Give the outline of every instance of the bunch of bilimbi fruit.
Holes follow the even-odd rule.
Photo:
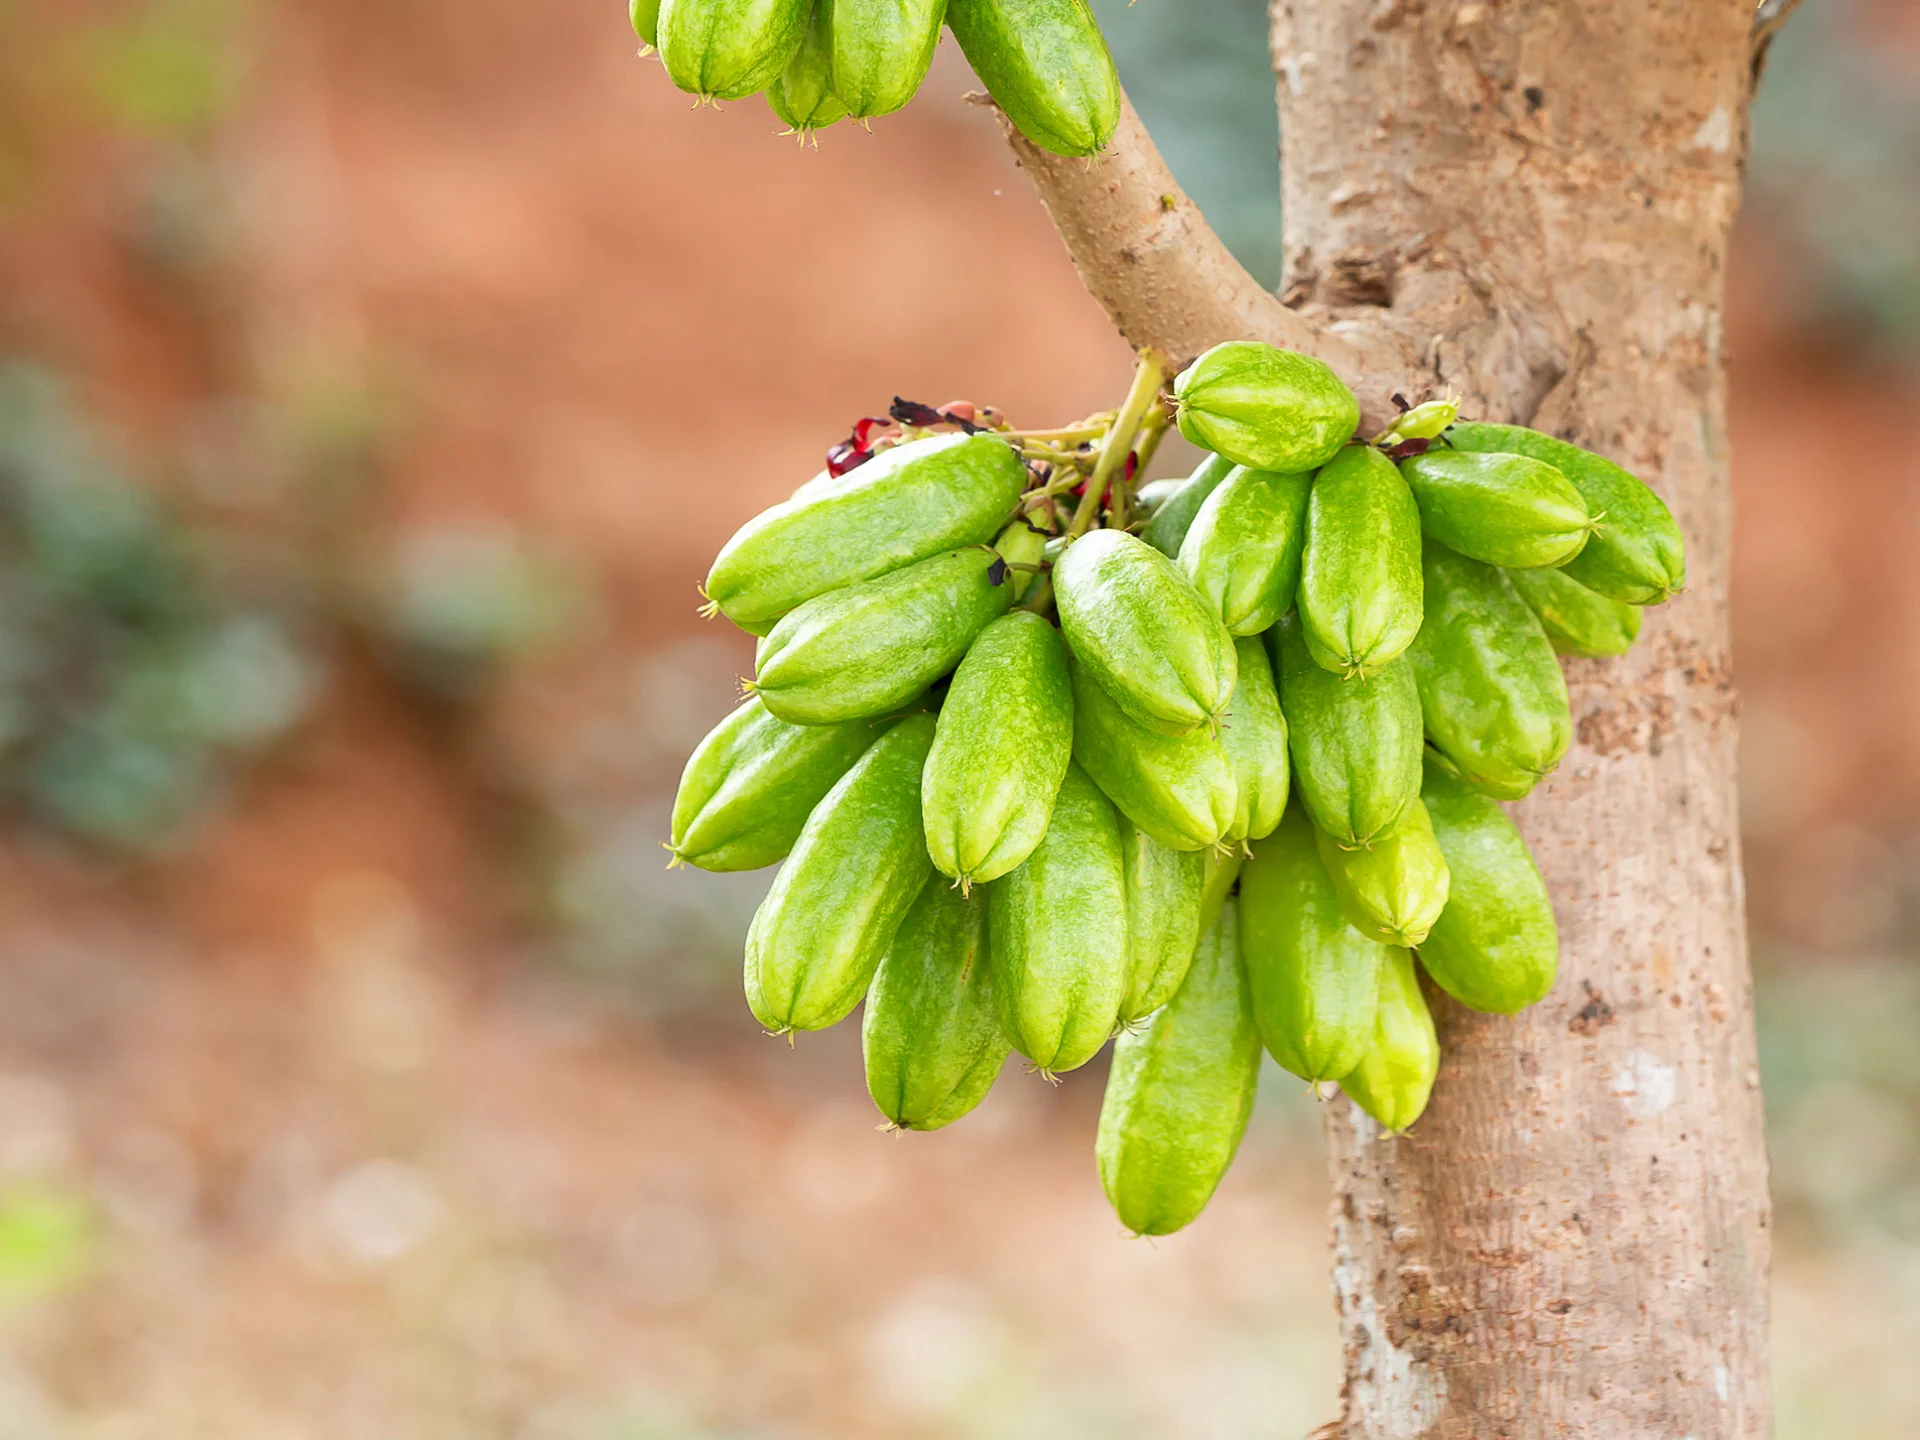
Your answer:
[[[1604,458],[1527,428],[1457,421],[1453,403],[1423,403],[1371,441],[1356,438],[1357,400],[1324,363],[1257,343],[1228,342],[1201,356],[1164,394],[1165,369],[1147,357],[1120,409],[1058,432],[1017,432],[986,410],[897,405],[908,424],[879,437],[865,421],[820,476],[740,529],[717,557],[705,586],[711,607],[760,637],[748,697],[688,761],[671,822],[675,860],[727,871],[785,862],[746,939],[745,990],[754,1016],[776,1035],[833,1026],[861,1004],[867,1086],[893,1127],[933,1130],[979,1104],[1014,1049],[1048,1078],[1083,1065],[1116,1040],[1096,1149],[1107,1196],[1133,1232],[1166,1234],[1197,1216],[1229,1165],[1250,1117],[1262,1049],[1306,1082],[1335,1082],[1385,1130],[1402,1131],[1425,1109],[1441,1055],[1419,975],[1472,1009],[1511,1014],[1548,994],[1558,965],[1554,911],[1524,842],[1503,809],[1555,768],[1569,742],[1568,696],[1556,654],[1619,655],[1636,639],[1642,612],[1683,585],[1683,542],[1669,510],[1645,484]],[[1190,480],[1133,486],[1168,422],[1210,453]]]
[[[917,91],[929,69],[944,21],[995,102],[1033,143],[1063,156],[1090,156],[1105,147],[1117,124],[1121,103],[1120,83],[1099,26],[1084,0],[629,0],[632,24],[644,47],[657,50],[671,81],[703,104],[742,98],[763,91],[777,117],[803,139],[845,118],[862,123],[902,108]]]

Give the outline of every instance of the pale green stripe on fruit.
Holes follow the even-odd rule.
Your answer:
[[[1254,636],[1270,628],[1293,603],[1299,587],[1309,494],[1314,480],[1310,471],[1287,474],[1238,467],[1201,505],[1179,551],[1178,563],[1233,636]]]
[[[854,118],[876,117],[897,111],[910,101],[924,78],[935,53],[947,0],[817,0],[818,12],[828,16],[832,40],[832,77],[834,90]]]
[[[1353,436],[1361,415],[1358,401],[1330,367],[1317,359],[1253,341],[1228,341],[1208,350],[1176,378],[1173,386],[1179,430],[1194,444],[1252,468],[1287,473],[1312,470],[1330,461]]]
[[[738,99],[763,89],[781,73],[802,40],[813,0],[660,0],[657,25],[657,45],[671,80],[681,89],[704,98]]]
[[[1098,23],[1085,0],[949,0],[946,20],[974,72],[1003,111],[1030,141],[1061,156],[1091,156],[1106,147],[1118,122],[1122,98],[1119,79]]]
[[[1554,466],[1522,455],[1474,453],[1443,449],[1402,460],[1399,468],[1418,504],[1425,533],[1454,550],[1489,564],[1512,568],[1560,566],[1573,559],[1587,543],[1596,523],[1578,489]]]
[[[1156,508],[1140,532],[1140,538],[1169,557],[1177,557],[1187,533],[1204,502],[1237,467],[1225,457],[1209,454],[1171,496]]]
[[[1537,617],[1557,653],[1606,658],[1626,653],[1640,634],[1643,618],[1641,608],[1596,593],[1558,569],[1521,569],[1506,572],[1517,593]]]

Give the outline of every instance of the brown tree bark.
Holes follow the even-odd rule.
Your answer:
[[[1728,234],[1739,199],[1748,101],[1763,42],[1749,0],[1273,0],[1272,41],[1282,119],[1287,278],[1280,303],[1259,293],[1180,194],[1130,114],[1113,153],[1094,163],[1055,161],[1014,140],[1092,290],[1130,339],[1186,358],[1216,340],[1251,335],[1319,354],[1341,369],[1377,417],[1394,389],[1416,400],[1458,391],[1470,416],[1528,423],[1612,455],[1652,483],[1674,508],[1689,541],[1689,590],[1649,616],[1644,639],[1624,660],[1569,662],[1577,740],[1557,774],[1515,812],[1549,882],[1562,929],[1561,981],[1551,998],[1520,1017],[1478,1016],[1434,994],[1446,1057],[1430,1111],[1406,1136],[1388,1138],[1343,1100],[1328,1111],[1335,1188],[1334,1285],[1346,1350],[1345,1415],[1336,1430],[1353,1440],[1423,1437],[1757,1437],[1768,1433],[1768,1201],[1740,876],[1726,590],[1730,512],[1721,317]]]

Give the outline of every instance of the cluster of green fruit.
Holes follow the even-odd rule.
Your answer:
[[[1075,428],[1022,434],[964,407],[895,406],[908,423],[884,445],[865,421],[821,475],[738,531],[706,581],[710,608],[760,636],[749,699],[696,750],[680,783],[670,843],[678,862],[736,870],[787,860],[749,931],[745,980],[752,1013],[775,1034],[832,1026],[866,999],[863,1033],[869,1091],[894,1126],[934,1130],[979,1104],[1013,1048],[1048,1077],[1083,1065],[1117,1035],[1097,1148],[1106,1193],[1131,1230],[1165,1234],[1197,1216],[1229,1164],[1248,1120],[1262,1049],[1309,1083],[1336,1082],[1388,1131],[1404,1130],[1424,1110],[1439,1064],[1438,1038],[1414,965],[1465,1006],[1510,1014],[1549,992],[1558,966],[1554,912],[1523,839],[1496,801],[1524,796],[1569,744],[1568,696],[1555,652],[1617,655],[1635,639],[1641,612],[1684,582],[1679,529],[1652,490],[1607,460],[1525,428],[1458,422],[1452,402],[1422,404],[1369,442],[1355,438],[1360,406],[1328,366],[1263,345],[1234,341],[1204,354],[1164,394],[1165,366],[1146,355],[1124,406]],[[1136,488],[1133,483],[1169,422],[1211,453],[1191,479]]]
[[[1063,156],[1090,156],[1105,147],[1118,121],[1122,94],[1111,56],[1086,0],[630,0],[631,23],[644,46],[657,50],[673,83],[705,103],[742,98],[764,90],[777,117],[802,139],[845,118],[862,122],[899,110],[914,96],[929,69],[943,23],[951,30],[976,74],[1011,120],[1037,145]]]

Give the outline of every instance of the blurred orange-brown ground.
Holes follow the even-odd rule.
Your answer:
[[[137,450],[174,447],[211,394],[372,390],[396,419],[382,433],[380,486],[343,500],[333,554],[345,566],[445,524],[506,521],[557,556],[595,600],[591,619],[457,724],[416,700],[359,640],[339,639],[329,694],[304,732],[184,854],[123,873],[18,839],[0,852],[0,1177],[80,1198],[97,1232],[81,1281],[0,1318],[0,1435],[97,1437],[1298,1436],[1335,1413],[1338,1347],[1325,1281],[1324,1178],[1312,1104],[1276,1077],[1239,1165],[1200,1226],[1159,1245],[1122,1239],[1101,1198],[1089,1154],[1100,1078],[1078,1074],[1057,1093],[1011,1068],[984,1112],[943,1136],[878,1136],[848,1032],[777,1046],[736,1006],[648,1004],[646,989],[553,963],[514,860],[513,817],[530,796],[587,829],[621,806],[655,819],[687,747],[725,707],[748,646],[694,617],[695,583],[730,530],[810,474],[849,422],[893,397],[988,399],[1027,419],[1064,420],[1114,401],[1129,365],[948,55],[901,118],[799,151],[755,100],[697,115],[634,51],[618,7],[332,1],[256,7],[244,101],[200,146],[223,207],[219,263],[196,270],[156,264],[131,200],[154,146],[65,116],[55,76],[15,95],[39,148],[33,186],[0,232],[0,345],[58,359]],[[1911,718],[1920,702],[1920,470],[1893,417],[1916,413],[1920,379],[1771,319],[1799,263],[1758,216],[1742,237],[1730,308],[1739,531],[1735,585],[1751,911],[1765,948],[1806,962],[1908,953],[1920,761]],[[1885,1255],[1785,1247],[1780,1262],[1782,1388],[1795,1434],[1909,1435],[1920,1411],[1906,1358],[1920,1325]],[[663,885],[647,838],[613,874],[646,926]],[[727,994],[732,958],[689,949],[692,994]],[[23,23],[51,57],[77,19],[43,4]]]

